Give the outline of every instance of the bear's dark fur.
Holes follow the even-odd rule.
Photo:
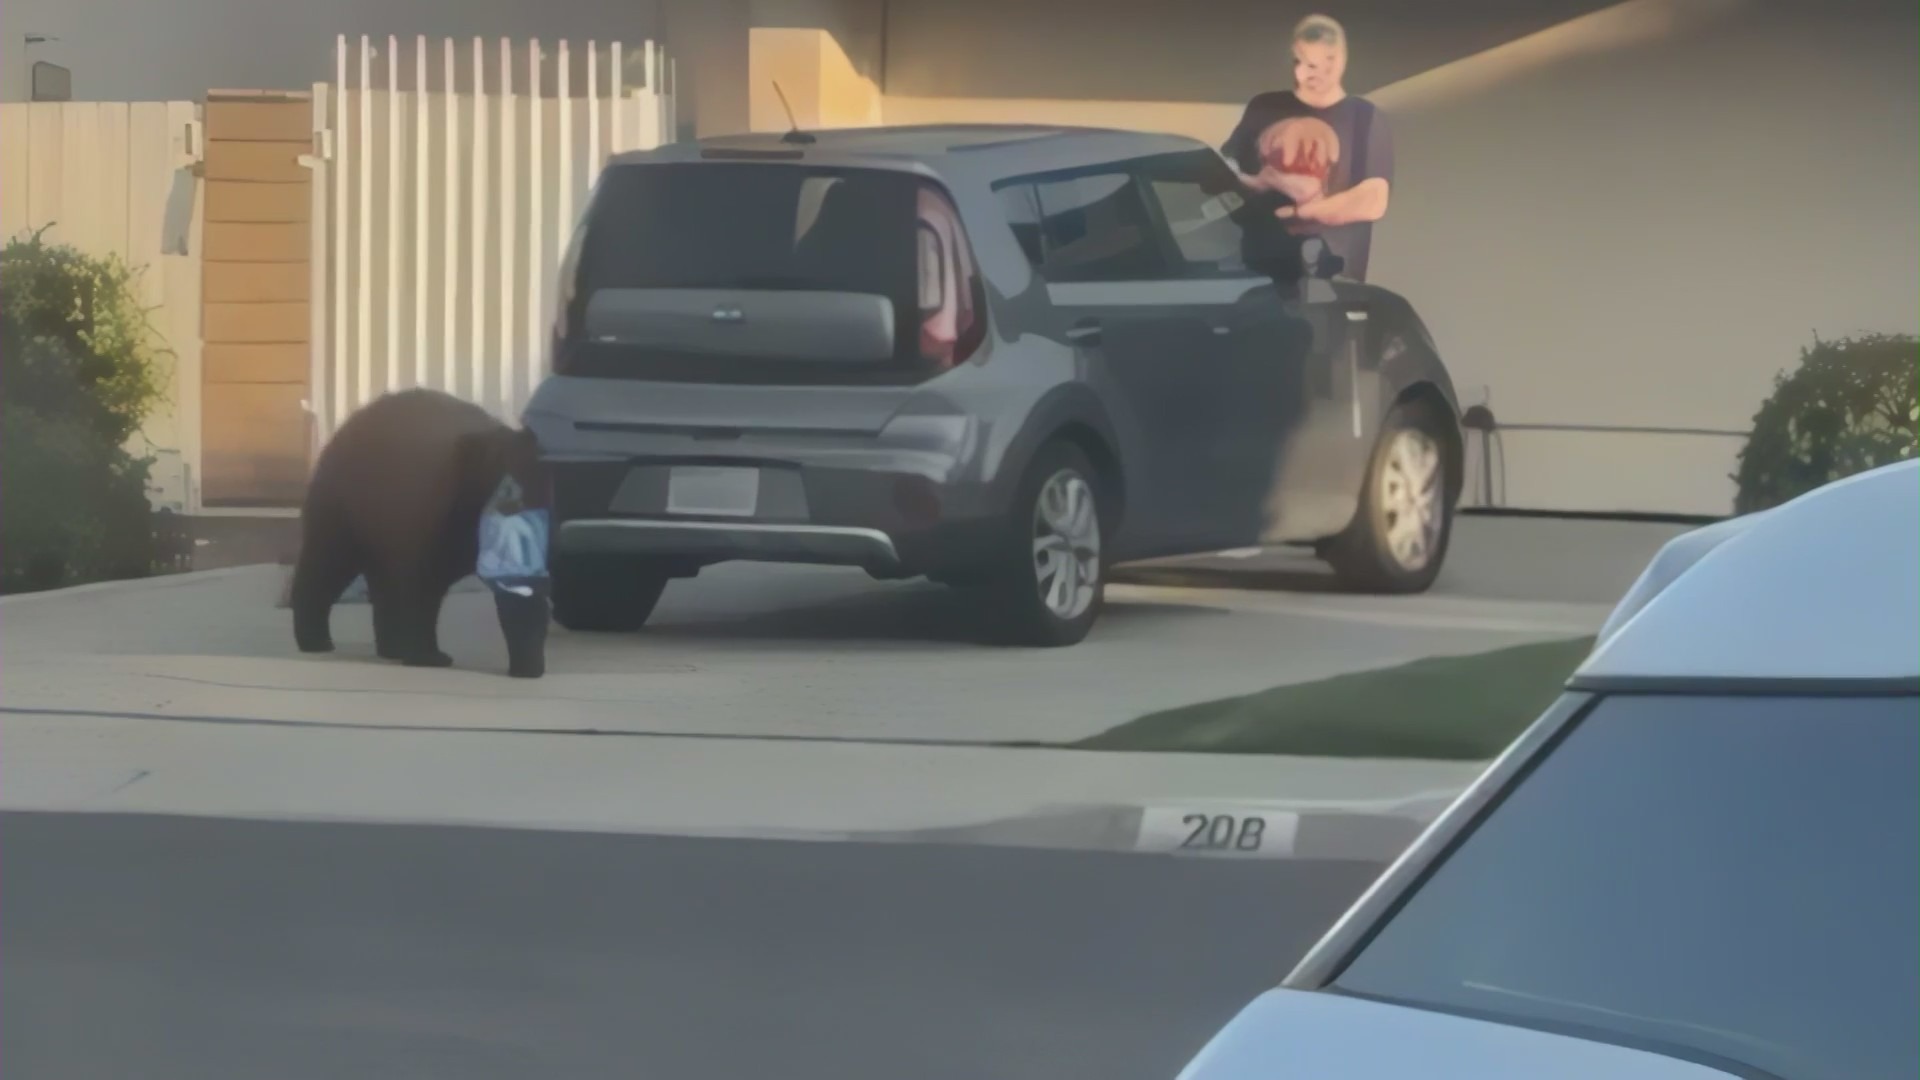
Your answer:
[[[528,491],[538,491],[538,450],[531,434],[505,425],[475,405],[433,390],[411,390],[385,395],[352,414],[322,449],[302,509],[302,543],[290,590],[296,644],[304,652],[331,651],[330,611],[350,583],[364,575],[372,604],[376,650],[381,657],[415,666],[447,666],[452,660],[437,647],[437,622],[442,602],[453,585],[476,571],[479,517],[496,486],[510,470]]]

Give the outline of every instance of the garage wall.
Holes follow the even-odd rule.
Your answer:
[[[1915,332],[1920,242],[1920,67],[1915,58],[1916,8],[1864,17],[1838,6],[1825,16],[1775,3],[1685,40],[1562,65],[1474,97],[1401,119],[1395,207],[1378,234],[1372,276],[1405,291],[1424,311],[1471,402],[1490,392],[1495,416],[1509,422],[1744,431],[1776,375],[1813,339],[1862,331]],[[1725,512],[1740,438],[1673,434],[1550,431],[1507,435],[1511,502],[1551,508]]]
[[[682,132],[703,136],[744,131],[749,127],[749,30],[753,24],[749,0],[663,0],[663,36],[677,61],[679,82],[676,88],[676,101]]]
[[[1726,513],[1738,436],[1763,397],[1814,334],[1919,331],[1920,66],[1913,49],[1920,13],[1896,0],[1837,0],[1822,7],[1790,0],[1681,1],[1726,8],[1725,17],[1607,51],[1564,57],[1444,101],[1420,103],[1412,78],[1602,8],[1596,4],[1459,0],[1439,19],[1428,4],[1329,5],[1355,38],[1349,87],[1393,103],[1398,172],[1393,209],[1376,236],[1371,279],[1409,295],[1431,324],[1469,404],[1488,399],[1501,422],[1559,429],[1506,433],[1506,503],[1538,509]],[[1237,2],[989,4],[961,7],[924,0],[889,4],[884,112],[887,123],[977,120],[1072,122],[1170,130],[1220,142],[1251,92],[1287,85],[1285,33],[1306,8]],[[1622,9],[1634,15],[1671,10],[1645,3]]]
[[[1599,0],[1452,0],[1443,6],[1417,0],[1350,0],[1321,7],[1265,0],[979,0],[965,5],[935,0],[888,0],[885,6],[887,37],[887,93],[909,99],[1056,99],[1114,102],[1238,103],[1259,91],[1290,85],[1289,34],[1296,20],[1317,9],[1339,17],[1357,41],[1349,78],[1355,88],[1380,86],[1604,6]]]

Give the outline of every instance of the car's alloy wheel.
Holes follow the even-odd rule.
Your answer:
[[[1376,499],[1384,518],[1384,539],[1387,552],[1401,569],[1409,573],[1421,573],[1437,555],[1446,513],[1442,452],[1439,443],[1428,433],[1413,427],[1395,431],[1385,446],[1384,457],[1376,478]]]
[[[1041,488],[1033,516],[1033,547],[1035,581],[1042,602],[1051,614],[1064,621],[1076,620],[1091,607],[1100,591],[1101,537],[1094,491],[1087,479],[1072,469],[1063,469],[1049,477]]]
[[[1073,645],[1084,639],[1098,615],[1104,598],[1103,525],[1097,473],[1079,447],[1063,441],[1045,444],[1029,464],[992,565],[990,593],[986,596],[997,639],[1009,644],[1046,647]]]
[[[1395,407],[1387,416],[1370,457],[1355,517],[1347,529],[1321,546],[1321,552],[1343,583],[1358,590],[1389,593],[1415,593],[1427,590],[1438,575],[1449,544],[1452,518],[1446,447],[1448,420],[1440,410],[1425,402],[1407,402]]]

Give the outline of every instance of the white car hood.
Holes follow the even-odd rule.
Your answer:
[[[1193,1059],[1178,1080],[1729,1080],[1731,1074],[1699,1064],[1610,1044],[1327,993],[1274,989],[1252,1002]]]

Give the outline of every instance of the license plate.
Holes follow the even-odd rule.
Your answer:
[[[760,471],[752,468],[693,466],[676,466],[671,469],[666,510],[671,514],[750,517],[756,513],[760,486]]]

